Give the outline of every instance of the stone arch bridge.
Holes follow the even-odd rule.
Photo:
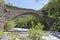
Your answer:
[[[32,9],[22,8],[17,7],[13,6],[10,6],[0,3],[0,28],[2,28],[3,29],[6,22],[16,17],[21,15],[22,14],[26,14],[27,13],[37,16],[38,18],[42,18],[44,16],[42,14],[37,11]]]

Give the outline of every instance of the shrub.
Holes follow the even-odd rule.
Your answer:
[[[13,20],[9,21],[8,23],[6,23],[5,27],[4,27],[7,31],[12,29],[12,27],[13,29],[15,25],[16,25],[14,21]]]
[[[0,31],[0,36],[5,36],[5,33],[2,31]]]
[[[21,35],[16,34],[8,33],[7,35],[10,39],[15,40],[17,37],[19,40],[20,36]]]
[[[24,28],[28,28],[28,29],[32,27],[31,21],[32,22],[33,20],[34,24],[34,25],[38,23],[36,22],[39,22],[39,18],[38,20],[35,16],[28,16],[25,18],[20,18],[16,19],[19,21],[16,21],[17,26],[15,27]]]
[[[4,0],[0,0],[0,3],[4,3]]]
[[[43,30],[43,25],[40,25],[42,24],[38,22],[34,28],[34,23],[32,21],[32,28],[29,30],[28,35],[29,33],[28,37],[29,39],[34,40],[43,40],[42,37],[42,36],[46,35],[45,34]]]
[[[55,31],[59,31],[60,33],[60,20],[56,20],[58,21],[54,22],[53,27],[54,32]]]

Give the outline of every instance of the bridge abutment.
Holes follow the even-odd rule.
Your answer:
[[[5,17],[4,16],[4,4],[2,3],[0,3],[0,30],[3,30],[4,28]]]

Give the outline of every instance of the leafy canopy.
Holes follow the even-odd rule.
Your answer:
[[[4,3],[4,0],[0,0],[0,3]]]

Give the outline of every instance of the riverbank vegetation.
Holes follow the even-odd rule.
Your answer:
[[[56,31],[60,31],[60,0],[50,0],[52,1],[48,1],[50,2],[46,5],[40,10],[38,11],[41,12],[42,12],[44,16],[44,22],[43,20],[44,23],[43,24],[45,25],[45,29],[55,30]]]

